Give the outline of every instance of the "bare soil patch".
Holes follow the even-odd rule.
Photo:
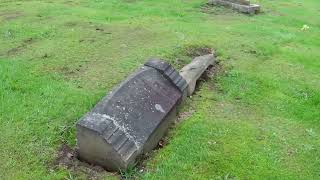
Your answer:
[[[180,112],[176,121],[176,123],[179,123],[192,116],[192,114],[196,111],[193,109],[189,109],[188,111]]]
[[[53,169],[64,168],[69,169],[72,173],[73,174],[78,175],[82,175],[86,176],[86,179],[93,180],[97,180],[102,178],[106,176],[107,172],[110,176],[119,176],[115,173],[110,173],[106,171],[101,167],[99,166],[95,166],[81,161],[77,159],[77,152],[66,144],[62,144],[57,153],[57,158],[54,160],[53,165]]]
[[[187,64],[194,58],[198,56],[202,56],[203,55],[212,53],[213,50],[210,46],[201,44],[185,45],[181,47],[179,47],[171,54],[163,58],[166,59],[170,60],[170,63],[178,70],[180,69]]]
[[[66,66],[51,67],[47,67],[47,71],[53,72],[57,72],[62,75],[63,79],[67,81],[73,80],[75,79],[79,79],[88,69],[88,67],[86,63],[82,63],[78,64],[74,64],[73,66]],[[47,54],[46,53],[45,55],[41,57],[44,59],[49,58],[51,57]],[[81,85],[77,84],[78,89],[79,88],[83,88]]]
[[[194,91],[195,95],[201,88],[203,84],[203,83],[207,82],[216,77],[222,73],[223,73],[223,67],[220,61],[216,60],[215,64],[211,66],[210,65],[207,69],[198,80],[196,85],[195,92]],[[209,88],[213,90],[215,89],[214,84],[215,83],[208,83]]]
[[[4,12],[0,13],[0,18],[5,20],[6,21],[14,20],[18,18],[23,16],[24,15],[20,12]]]
[[[213,51],[213,49],[211,47],[207,46],[200,47],[198,46],[190,46],[186,47],[185,51],[186,55],[192,58],[194,58],[198,56],[202,56],[207,54],[211,54]]]
[[[19,53],[25,49],[30,45],[34,43],[36,40],[33,38],[28,38],[24,40],[23,40],[21,44],[16,47],[13,48],[7,51],[7,55],[10,56],[19,54]]]

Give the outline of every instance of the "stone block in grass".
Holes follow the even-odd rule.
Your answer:
[[[90,163],[102,166],[108,170],[113,171],[122,170],[135,165],[139,156],[151,150],[156,147],[160,139],[164,136],[170,125],[175,120],[177,113],[177,106],[181,101],[188,84],[171,65],[159,60],[152,60],[148,62],[135,73],[125,80],[108,95],[101,100],[98,104],[77,123],[77,149],[79,158]]]
[[[251,15],[256,14],[260,12],[260,5],[255,4],[251,4],[249,0],[209,0],[208,3],[208,4],[213,5],[219,5],[228,7],[238,11],[242,13],[246,13]]]

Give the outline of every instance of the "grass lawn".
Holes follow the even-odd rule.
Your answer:
[[[202,84],[199,91],[187,101],[181,112],[188,115],[170,131],[168,144],[163,148],[154,152],[146,163],[144,171],[132,170],[124,174],[145,179],[320,179],[320,5],[318,0],[260,0],[254,1],[262,5],[263,13],[256,16],[248,16],[232,12],[228,9],[203,7],[205,0],[24,0],[0,0],[0,179],[84,179],[92,177],[106,179],[120,177],[104,171],[89,171],[84,168],[67,168],[56,164],[59,149],[63,143],[75,147],[75,122],[114,86],[152,56],[163,57],[178,68],[192,59],[187,55],[191,47],[209,46],[217,50],[221,66],[219,75]],[[306,24],[310,29],[300,30]]]

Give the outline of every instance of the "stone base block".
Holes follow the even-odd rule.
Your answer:
[[[210,65],[213,65],[215,61],[215,58],[213,54],[209,54],[207,55],[201,56],[194,58],[192,62],[189,64],[185,66],[180,70],[180,74],[186,81],[188,85],[187,91],[187,95],[190,96],[192,95],[195,89],[197,81],[200,77]]]
[[[244,4],[240,4],[236,3],[226,0],[209,0],[209,2],[208,3],[212,5],[220,5],[224,6],[229,7],[242,13],[246,13],[251,15],[256,14],[260,12],[260,5],[254,4],[248,4],[250,5]]]

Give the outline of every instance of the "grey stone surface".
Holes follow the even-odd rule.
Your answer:
[[[102,166],[111,171],[117,171],[120,169],[125,169],[131,165],[135,165],[137,159],[140,155],[153,149],[166,132],[171,123],[173,122],[176,116],[176,107],[179,103],[186,92],[187,84],[185,80],[167,63],[157,60],[151,60],[144,66],[131,76],[124,81],[108,95],[101,100],[91,111],[78,121],[77,126],[77,149],[79,158],[90,163]]]
[[[213,54],[210,54],[206,55],[197,57],[189,64],[185,66],[180,70],[180,74],[186,81],[188,85],[187,91],[187,95],[189,96],[192,95],[195,89],[196,83],[197,81],[204,72],[209,66],[214,64],[215,60],[215,58]]]
[[[246,5],[250,5],[250,1],[248,0],[224,0],[226,1],[230,1],[228,2],[239,4]]]
[[[250,4],[250,2],[245,0],[209,0],[208,3],[208,4],[215,5],[220,5],[232,8],[233,9],[243,13],[252,14],[250,15],[256,14],[260,12],[260,5],[254,4]]]

